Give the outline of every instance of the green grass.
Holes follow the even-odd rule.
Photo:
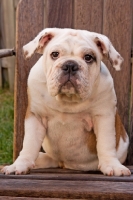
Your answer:
[[[12,163],[13,153],[13,123],[14,115],[13,98],[13,94],[8,91],[9,90],[3,89],[5,90],[0,90],[0,165],[4,164],[8,164]]]

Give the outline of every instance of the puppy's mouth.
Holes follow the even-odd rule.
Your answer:
[[[76,93],[77,93],[76,89],[74,85],[71,80],[68,80],[68,81],[61,85],[59,92],[59,93],[66,94],[66,96],[70,97],[72,95]]]
[[[71,102],[76,102],[76,103],[81,101],[81,98],[78,91],[78,87],[76,83],[76,79],[74,78],[73,80],[69,79],[60,85],[60,87],[57,95],[56,96],[56,100],[60,101]]]

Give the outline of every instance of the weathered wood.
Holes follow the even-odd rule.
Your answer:
[[[73,26],[73,0],[64,0],[66,1],[58,0],[49,0],[51,1],[47,1],[46,7],[47,13],[46,26],[49,27],[68,28],[72,28]]]
[[[45,197],[58,198],[66,198],[71,199],[75,198],[82,199],[89,198],[101,200],[99,199],[119,199],[124,200],[133,198],[133,182],[114,182],[92,181],[80,181],[52,180],[34,180],[20,179],[22,180],[16,179],[8,179],[10,180],[4,179],[0,179],[0,195],[12,196],[31,197],[36,197],[43,198],[41,197],[47,198]]]
[[[7,200],[62,200],[65,199],[63,200],[68,200],[70,199],[66,199],[62,198],[64,199],[60,198],[40,198],[26,197],[10,197],[6,196],[2,196],[1,195],[0,200],[4,200],[2,199]],[[89,198],[85,199],[83,200],[93,200],[91,199],[87,199]],[[77,199],[72,199],[75,200],[79,200]]]
[[[130,131],[129,129],[130,136],[130,140],[129,151],[128,158],[128,162],[133,165],[133,48],[132,46],[131,61],[132,67],[132,71],[131,86],[131,92],[130,107]]]
[[[16,57],[16,61],[15,82],[15,115],[14,136],[14,159],[17,157],[22,147],[24,132],[24,119],[26,111],[27,103],[27,79],[30,69],[37,60],[38,60],[39,56],[38,55],[32,56],[34,57],[27,61],[24,60],[23,55],[22,49],[23,45],[27,43],[35,37],[43,28],[44,0],[21,0],[18,6],[16,26],[16,52],[17,52]]]
[[[31,170],[30,174],[46,174],[44,173],[50,174],[48,173],[53,174],[51,173],[57,174],[55,173],[59,174],[63,174],[61,173],[66,174],[96,174],[94,175],[99,174],[103,174],[99,171],[87,171],[89,172],[76,170],[61,168],[49,168],[45,169],[41,168],[43,169],[35,169]],[[133,165],[129,166],[125,166],[129,168],[132,174],[133,174]],[[1,170],[4,166],[0,166],[0,175],[1,173],[2,175]]]
[[[19,179],[34,180],[57,180],[74,181],[96,181],[113,182],[133,182],[133,173],[132,175],[128,177],[128,176],[119,177],[109,176],[105,176],[102,174],[98,174],[94,172],[84,173],[80,172],[79,174],[69,173],[68,174],[64,173],[63,173],[63,169],[62,172],[62,173],[56,173],[56,169],[55,168],[53,173],[34,173],[34,171],[31,171],[31,174],[23,175],[6,175],[0,174],[0,180],[3,179],[9,179],[7,180],[14,179]]]
[[[14,0],[9,0],[11,1],[5,0],[3,1],[1,1],[1,8],[0,15],[1,13],[0,20],[0,36],[1,34],[0,38],[2,41],[0,42],[1,44],[0,48],[13,48],[15,44],[15,23],[14,6]],[[2,58],[2,68],[5,68],[7,72],[7,74],[9,85],[10,91],[12,91],[13,93],[14,87],[14,75],[15,63],[15,59],[14,57],[10,57],[8,58]]]
[[[132,0],[127,0],[125,4],[125,0],[122,0],[118,2],[113,0],[104,0],[104,5],[103,26],[103,34],[104,34],[109,37],[113,44],[117,50],[122,56],[124,58],[124,62],[122,66],[122,70],[120,72],[116,72],[108,62],[108,67],[113,77],[115,86],[116,93],[118,101],[118,110],[125,127],[128,132],[129,118],[129,97],[130,89],[131,73],[130,75],[131,70],[130,65],[131,67],[131,57],[130,59],[131,51],[131,46],[132,26]]]
[[[14,197],[4,196],[0,196],[0,200],[61,200],[58,198],[59,199],[55,198],[40,198],[26,197]]]
[[[86,0],[78,1],[80,0],[75,0],[74,9],[74,28],[79,29],[83,29],[95,32],[99,32],[100,33],[102,32],[103,8],[103,0]]]
[[[84,172],[72,170],[64,169],[39,169],[37,170],[31,170],[31,174],[25,175],[6,175],[0,174],[0,195],[5,199],[13,199],[11,198],[17,199],[18,197],[22,197],[19,199],[23,200],[23,198],[28,199],[33,198],[46,198],[47,200],[52,199],[80,199],[84,199],[107,200],[112,199],[118,200],[116,199],[127,200],[133,198],[133,175],[129,177],[111,177],[105,176],[101,174],[93,174],[96,172]],[[133,165],[128,167],[133,170]]]
[[[0,49],[0,58],[12,56],[17,54],[16,53],[14,49]]]

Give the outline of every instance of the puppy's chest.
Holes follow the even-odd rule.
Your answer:
[[[68,148],[80,148],[80,147],[85,145],[86,144],[90,134],[92,134],[91,131],[93,127],[92,121],[90,116],[81,116],[80,118],[80,114],[78,115],[67,116],[55,117],[48,121],[48,125],[46,137],[47,137],[52,146],[59,146],[57,147],[61,149]]]

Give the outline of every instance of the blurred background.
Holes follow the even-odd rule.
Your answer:
[[[8,57],[0,59],[0,165],[3,164],[10,163],[12,162],[13,144],[13,128],[14,108],[14,101],[13,97],[14,87],[14,78],[15,62],[15,58],[13,55],[12,57]],[[15,42],[16,12],[17,5],[19,1],[20,0],[0,0],[0,49],[13,48],[15,47]]]

